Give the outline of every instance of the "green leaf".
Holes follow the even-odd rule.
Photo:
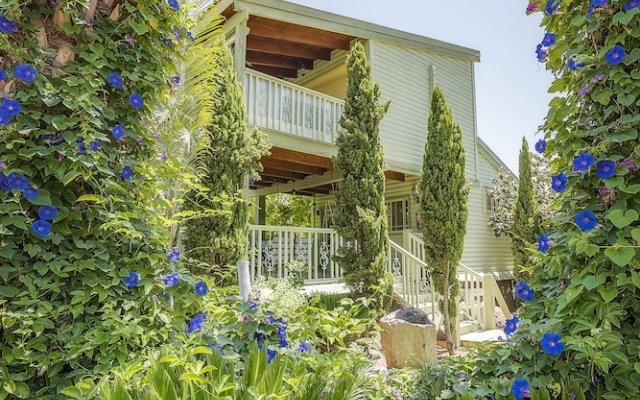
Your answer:
[[[583,280],[583,284],[584,286],[587,290],[591,290],[601,285],[606,281],[606,277],[602,275],[597,275],[599,276],[589,276]]]
[[[635,185],[630,185],[628,186],[624,185],[620,187],[620,189],[621,191],[626,193],[635,194],[640,193],[640,184],[633,184]]]
[[[102,197],[97,195],[89,194],[84,194],[76,199],[76,202],[100,202],[102,199]]]
[[[635,249],[630,247],[623,247],[614,245],[613,247],[610,247],[605,250],[605,255],[613,262],[617,265],[623,267],[628,265],[631,261],[635,255]]]
[[[631,232],[632,237],[639,245],[640,243],[640,228],[634,228]]]
[[[634,368],[637,373],[640,374],[640,362],[637,362],[634,364]]]
[[[619,209],[617,209],[608,213],[607,218],[619,229],[625,228],[634,222],[637,221],[640,216],[637,211],[632,209],[625,212]]]
[[[611,286],[607,287],[602,286],[598,288],[598,291],[603,299],[606,303],[609,303],[615,299],[618,294],[618,290],[615,286]]]

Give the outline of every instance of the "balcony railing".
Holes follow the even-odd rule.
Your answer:
[[[333,133],[337,130],[339,121],[344,111],[344,101],[288,82],[247,68],[244,83],[249,125],[328,143],[334,143]]]

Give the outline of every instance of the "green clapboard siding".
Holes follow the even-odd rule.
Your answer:
[[[372,40],[368,43],[374,79],[380,84],[383,99],[391,101],[390,110],[381,123],[381,138],[384,148],[386,160],[393,166],[397,166],[419,173],[421,168],[423,151],[425,143],[431,93],[434,84],[442,88],[456,120],[462,128],[467,154],[467,174],[469,178],[475,177],[475,128],[473,66],[471,61],[452,58],[397,45]]]

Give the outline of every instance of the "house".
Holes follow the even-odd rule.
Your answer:
[[[511,272],[513,265],[509,240],[495,236],[487,221],[492,202],[486,191],[503,163],[477,135],[474,74],[474,64],[480,61],[479,51],[279,0],[220,0],[214,8],[226,18],[224,29],[227,42],[234,52],[235,67],[244,84],[249,124],[267,133],[273,146],[271,154],[262,160],[264,169],[259,180],[249,182],[248,195],[255,198],[258,211],[250,233],[252,275],[268,274],[282,276],[286,263],[296,260],[309,265],[308,280],[315,281],[339,279],[340,271],[331,258],[339,246],[348,245],[330,227],[333,194],[342,177],[334,168],[331,158],[336,152],[334,135],[343,110],[347,84],[346,56],[353,43],[359,41],[365,45],[372,68],[373,79],[380,84],[383,99],[392,101],[389,110],[381,124],[380,135],[385,157],[386,192],[391,244],[390,270],[405,280],[403,293],[415,301],[429,291],[427,274],[422,270],[423,264],[416,190],[421,169],[432,90],[437,85],[441,87],[463,132],[466,155],[466,173],[470,186],[468,227],[463,257],[463,273],[473,274],[479,283],[462,285],[467,304],[481,301],[485,273]],[[292,193],[314,197],[315,226],[311,228],[264,227],[264,196],[275,193]]]

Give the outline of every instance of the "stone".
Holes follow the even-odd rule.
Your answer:
[[[389,314],[380,319],[381,333],[381,344],[383,353],[389,368],[420,367],[429,362],[435,361],[437,356],[436,349],[436,329],[433,323],[429,320],[428,315],[421,310],[414,308],[403,308]]]

